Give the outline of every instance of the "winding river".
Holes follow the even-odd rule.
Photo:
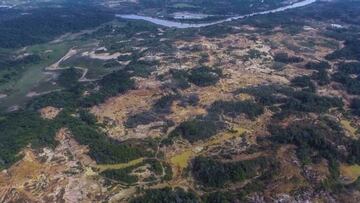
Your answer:
[[[309,5],[317,1],[318,0],[304,0],[290,5],[266,11],[251,13],[251,14],[236,16],[217,21],[212,22],[208,23],[183,23],[175,21],[165,20],[163,19],[150,17],[137,15],[133,14],[127,15],[118,14],[115,16],[121,18],[125,19],[138,20],[143,20],[159,25],[167,27],[180,28],[182,29],[187,28],[195,28],[204,27],[208,26],[222,23],[227,22],[234,20],[242,19],[253,16],[259,15],[263,15],[267,14],[280,12]]]

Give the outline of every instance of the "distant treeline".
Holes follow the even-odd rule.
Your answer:
[[[33,10],[17,11],[22,14],[14,17],[14,13],[8,12],[8,16],[3,16],[6,14],[1,14],[1,16],[8,20],[0,21],[0,47],[5,48],[16,48],[49,41],[54,39],[57,36],[70,32],[77,32],[86,29],[93,28],[113,19],[114,15],[97,8],[86,6],[67,6],[60,8],[41,8]]]

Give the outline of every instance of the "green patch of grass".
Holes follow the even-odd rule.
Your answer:
[[[40,56],[42,60],[36,64],[30,64],[24,67],[24,70],[18,80],[12,81],[4,85],[0,86],[0,92],[5,92],[9,96],[2,100],[0,107],[8,107],[16,104],[21,105],[29,99],[25,96],[35,88],[40,86],[44,83],[50,84],[45,81],[50,77],[44,74],[44,68],[54,63],[58,60],[65,55],[68,50],[72,45],[68,43],[62,43],[58,44],[47,44],[35,45],[27,49],[28,53],[36,54]],[[50,90],[57,87],[48,86]]]
[[[348,120],[341,120],[340,122],[344,129],[348,131],[351,135],[352,136],[356,137],[356,134],[358,129],[352,126],[350,121]]]
[[[60,64],[63,67],[70,67],[68,66],[87,68],[88,70],[86,77],[88,79],[99,79],[103,76],[108,74],[114,71],[114,70],[118,70],[121,66],[119,65],[115,67],[107,68],[104,67],[104,64],[108,63],[107,62],[106,60],[94,59],[93,59],[86,57],[76,56],[67,60]]]
[[[136,165],[137,165],[143,162],[144,160],[144,158],[139,158],[134,160],[133,160],[126,163],[110,164],[105,164],[97,165],[96,168],[98,168],[101,172],[107,170],[115,170],[122,169]]]
[[[352,181],[355,181],[359,176],[360,178],[360,166],[356,164],[354,165],[341,165],[340,168],[340,172],[343,176],[348,178]]]

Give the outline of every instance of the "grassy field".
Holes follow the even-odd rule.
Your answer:
[[[190,160],[196,156],[201,154],[202,152],[207,150],[211,147],[216,146],[224,142],[225,141],[237,136],[241,136],[246,132],[249,130],[239,127],[230,132],[225,132],[213,137],[204,143],[196,144],[189,149],[186,149],[182,152],[173,156],[170,158],[170,162],[173,168],[173,171],[176,178],[176,175],[180,175],[183,170],[188,167]]]
[[[98,172],[102,172],[106,170],[111,170],[122,169],[136,165],[137,165],[143,162],[144,160],[144,158],[138,158],[140,159],[136,159],[131,161],[127,163],[114,164],[110,164],[98,165],[95,167],[100,171]]]
[[[10,82],[0,86],[0,92],[4,93],[8,95],[7,97],[1,100],[0,104],[0,108],[7,108],[11,106],[18,105],[22,105],[30,98],[26,96],[29,92],[37,91],[45,92],[54,90],[60,88],[56,85],[55,85],[48,81],[52,74],[44,74],[44,69],[48,66],[54,63],[66,54],[71,47],[76,46],[82,42],[72,41],[70,42],[66,41],[59,43],[49,43],[31,46],[26,49],[26,53],[36,54],[41,57],[40,63],[36,64],[30,64],[22,68],[25,69],[18,80]]]
[[[341,120],[340,122],[344,129],[348,131],[353,138],[356,138],[356,133],[358,129],[352,126],[350,121],[346,120]]]
[[[87,68],[88,72],[86,76],[87,79],[98,79],[105,75],[106,75],[116,70],[120,69],[120,65],[116,67],[109,68],[105,68],[103,65],[107,62],[106,60],[94,59],[87,57],[77,56],[75,56],[61,63],[61,67],[66,67],[73,66]]]
[[[359,176],[360,178],[360,166],[356,164],[357,165],[341,165],[340,167],[340,171],[341,175],[347,178],[352,182],[356,180]]]
[[[195,152],[194,152],[190,149],[188,149],[181,153],[172,157],[170,160],[170,161],[174,168],[181,170],[187,167],[191,158],[195,156]]]
[[[19,80],[8,83],[0,87],[0,91],[8,93],[8,97],[2,100],[0,107],[8,107],[14,105],[20,105],[24,103],[28,98],[25,96],[37,86],[41,86],[42,84],[49,76],[43,73],[45,67],[50,65],[58,60],[67,52],[71,45],[67,43],[62,43],[58,44],[48,44],[36,45],[28,48],[27,51],[28,53],[37,54],[41,56],[42,60],[39,64],[26,66]],[[47,91],[57,88],[49,86],[48,88],[43,88],[49,90]]]

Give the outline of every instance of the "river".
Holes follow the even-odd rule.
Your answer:
[[[267,14],[280,12],[292,9],[306,6],[316,2],[318,0],[304,0],[290,5],[266,11],[251,13],[251,14],[236,16],[217,21],[212,22],[208,23],[183,23],[175,21],[165,20],[163,19],[137,15],[133,14],[127,15],[118,14],[115,16],[121,18],[125,19],[138,20],[143,20],[159,25],[167,27],[180,28],[180,29],[189,28],[195,28],[204,27],[212,25],[219,24],[226,22],[228,22],[234,20],[242,19],[253,16],[259,15],[263,15]]]

